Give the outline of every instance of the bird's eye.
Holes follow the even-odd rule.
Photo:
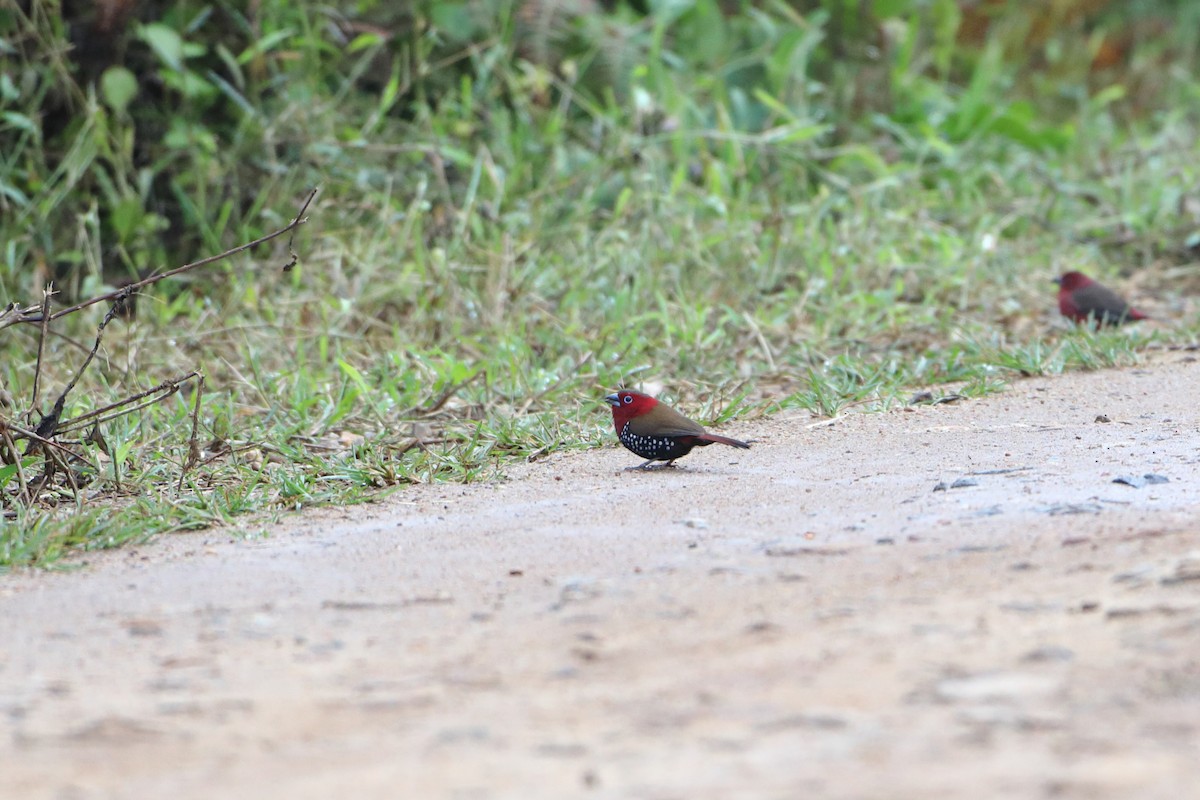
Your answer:
[[[632,403],[633,399],[631,395],[625,395],[623,398],[623,402],[627,404],[628,404]]]

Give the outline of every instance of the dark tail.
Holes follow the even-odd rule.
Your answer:
[[[750,449],[750,444],[739,440],[710,433],[706,433],[697,437],[701,445],[706,445],[712,443],[719,443],[739,448],[746,449]]]

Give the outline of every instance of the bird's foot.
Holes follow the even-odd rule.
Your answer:
[[[674,459],[658,465],[656,459],[650,459],[639,465],[624,468],[625,471],[647,471],[670,468],[675,469]]]

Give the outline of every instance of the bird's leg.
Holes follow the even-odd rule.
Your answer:
[[[627,471],[632,471],[636,470],[641,471],[648,471],[656,469],[661,469],[669,467],[674,468],[674,458],[657,467],[653,465],[659,459],[649,459],[639,465],[623,468]]]
[[[671,459],[657,466],[654,465],[660,459],[649,459],[641,464],[624,468],[624,471],[649,471],[659,469],[676,468],[674,463],[676,459]]]

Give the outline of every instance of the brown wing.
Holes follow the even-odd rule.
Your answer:
[[[1117,319],[1130,314],[1130,308],[1126,301],[1110,289],[1098,283],[1093,282],[1089,285],[1072,292],[1072,298],[1079,312],[1086,316],[1093,316],[1103,319]]]
[[[699,424],[689,419],[663,403],[659,403],[650,412],[634,418],[629,423],[629,430],[633,433],[640,436],[697,436],[705,434],[705,429]]]

